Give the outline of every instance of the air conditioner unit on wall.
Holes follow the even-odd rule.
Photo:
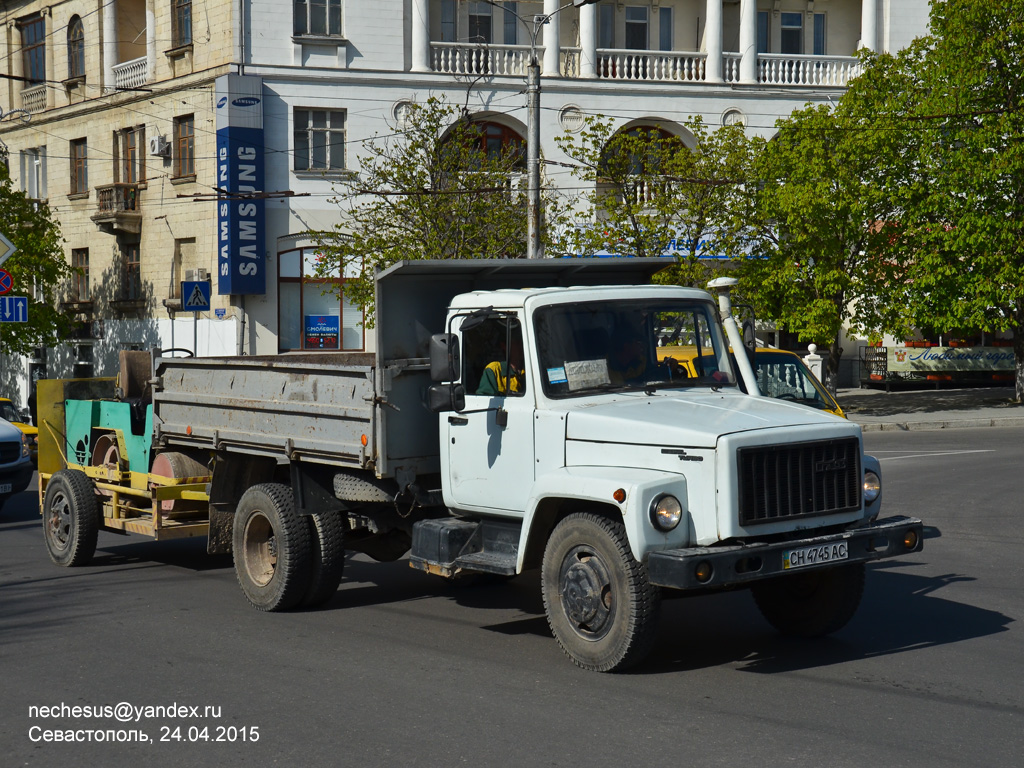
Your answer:
[[[209,271],[204,268],[199,268],[197,269],[189,269],[185,270],[185,282],[201,282],[209,280]]]
[[[149,138],[149,150],[151,155],[160,156],[167,156],[170,152],[170,144],[165,136],[159,135]]]

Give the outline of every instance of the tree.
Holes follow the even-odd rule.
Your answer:
[[[815,340],[829,348],[827,377],[834,382],[841,356],[840,334],[845,324],[859,332],[887,329],[897,322],[882,288],[892,283],[885,256],[891,235],[886,223],[894,220],[899,210],[890,189],[889,169],[900,162],[900,143],[890,132],[878,129],[867,94],[850,86],[854,96],[842,98],[837,106],[809,106],[777,122],[778,133],[756,160],[760,182],[754,213],[758,226],[756,257],[742,264],[742,286],[761,314],[772,317],[804,340]]]
[[[26,194],[13,188],[6,163],[0,163],[0,229],[18,249],[1,267],[12,275],[12,288],[7,296],[26,296],[28,300],[27,322],[7,322],[2,325],[2,352],[9,355],[29,355],[34,347],[54,345],[65,339],[71,322],[59,308],[55,293],[67,283],[73,272],[63,254],[63,240],[57,222],[52,219],[46,202],[29,199]]]
[[[931,9],[931,35],[901,60],[903,78],[910,86],[911,103],[888,106],[890,119],[903,118],[905,144],[913,149],[913,163],[907,165],[899,194],[902,210],[898,253],[907,288],[907,316],[919,325],[945,330],[960,328],[1012,332],[1015,361],[1015,398],[1024,402],[1024,0],[1002,0],[996,4],[967,0],[936,0]]]
[[[677,284],[703,286],[717,265],[705,258],[740,253],[745,219],[737,213],[742,209],[753,156],[763,141],[747,138],[741,125],[708,130],[698,116],[684,123],[696,143],[692,146],[662,129],[650,125],[616,131],[610,121],[591,117],[580,134],[560,137],[555,141],[574,162],[573,174],[591,190],[584,197],[588,210],[580,211],[575,201],[562,201],[550,217],[554,251],[567,254],[588,255],[604,251],[618,255],[659,256],[670,250],[678,254],[675,266],[662,278]],[[594,222],[592,227],[574,225],[584,214]]]
[[[526,200],[515,183],[524,168],[523,143],[487,135],[488,125],[472,121],[457,108],[432,96],[424,103],[411,104],[402,128],[392,135],[379,136],[367,143],[359,160],[359,172],[335,187],[336,201],[344,213],[341,220],[331,231],[313,233],[321,251],[316,273],[321,277],[356,276],[342,287],[346,296],[365,311],[367,327],[373,327],[374,273],[403,259],[513,258],[524,256],[526,235]]]

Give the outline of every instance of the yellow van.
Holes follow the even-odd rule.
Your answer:
[[[789,351],[767,348],[757,348],[755,352],[754,367],[761,393],[765,396],[787,400],[829,412],[844,418],[845,414],[837,402],[814,375],[799,356]],[[658,360],[672,358],[682,365],[690,377],[706,376],[715,372],[706,367],[715,363],[709,351],[700,357],[694,346],[664,346],[658,348]]]

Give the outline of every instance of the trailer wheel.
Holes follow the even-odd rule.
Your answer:
[[[43,506],[43,520],[44,540],[51,560],[61,566],[74,567],[88,564],[96,549],[99,521],[99,509],[93,485],[86,474],[78,470],[65,469],[54,473],[47,484]]]
[[[310,580],[311,561],[309,523],[296,513],[291,488],[281,484],[265,483],[250,487],[240,499],[234,518],[232,536],[235,571],[243,593],[254,607],[262,611],[282,611],[296,606],[305,594]]]
[[[864,586],[865,570],[863,562],[780,577],[756,583],[751,588],[756,603],[763,616],[774,628],[786,635],[802,637],[819,637],[838,631],[850,621],[860,604]]]
[[[309,515],[309,521],[312,556],[312,563],[310,583],[300,604],[305,607],[316,607],[328,601],[336,592],[342,579],[344,567],[343,525],[341,516],[336,510]]]
[[[639,662],[649,653],[655,639],[660,611],[660,592],[649,583],[645,566],[633,558],[623,524],[591,513],[577,513],[567,517],[556,526],[546,545],[542,566],[542,593],[549,626],[560,646],[576,665],[592,671],[620,671]]]

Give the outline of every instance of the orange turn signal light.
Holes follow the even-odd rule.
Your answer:
[[[621,503],[625,502],[626,496],[626,491],[622,488],[620,488],[615,490],[613,494],[613,498],[616,502]]]
[[[918,544],[918,535],[916,531],[912,530],[908,530],[905,534],[903,542],[906,549],[911,550],[915,549]]]
[[[365,447],[368,443],[368,439],[366,434],[362,434],[360,439],[361,443],[361,445]]]

